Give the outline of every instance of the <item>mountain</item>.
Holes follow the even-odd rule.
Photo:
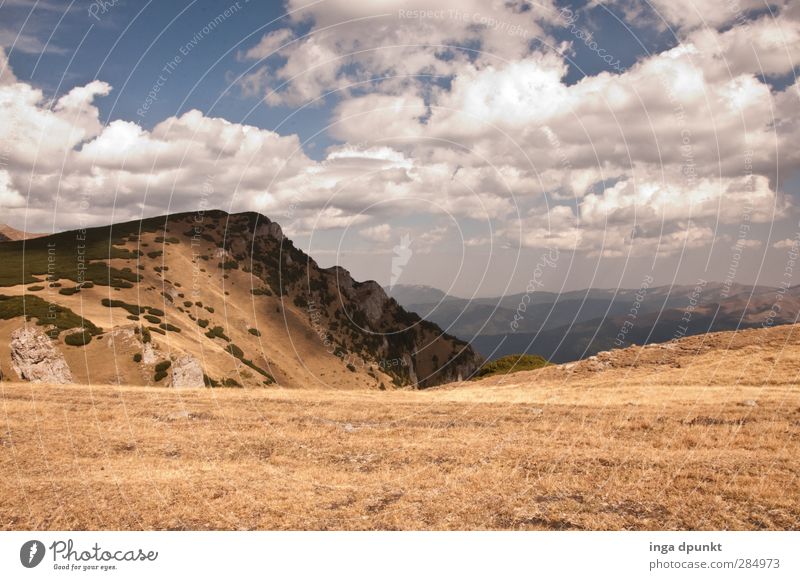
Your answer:
[[[0,355],[0,368],[6,375],[35,381],[188,386],[313,386],[383,388],[410,386],[422,388],[465,378],[474,372],[482,360],[467,343],[442,332],[437,326],[404,309],[374,281],[356,282],[343,267],[322,268],[284,236],[279,225],[256,213],[227,214],[218,210],[178,214],[52,235],[26,241],[0,243],[0,342],[11,347]],[[37,324],[24,324],[25,317]]]
[[[398,284],[393,286],[385,286],[384,289],[388,296],[393,297],[402,307],[407,308],[413,305],[426,304],[435,304],[449,300],[460,300],[456,298],[448,295],[440,289],[431,286],[423,285]]]
[[[46,234],[40,234],[21,231],[4,224],[0,224],[0,242],[16,241],[41,237]]]
[[[493,359],[516,353],[540,354],[555,363],[577,360],[617,346],[651,343],[710,331],[755,327],[763,324],[776,301],[781,303],[781,309],[769,324],[793,323],[800,308],[798,287],[782,290],[765,286],[729,285],[702,281],[695,285],[658,286],[639,289],[588,289],[561,293],[537,292],[499,297],[472,299],[449,298],[439,302],[407,304],[409,308],[458,337],[468,341],[486,358]]]

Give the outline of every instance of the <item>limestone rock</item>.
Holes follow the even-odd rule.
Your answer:
[[[143,354],[143,360],[144,364],[152,365],[158,362],[159,358],[152,343],[145,343],[142,350]]]
[[[200,388],[204,386],[203,368],[195,357],[187,354],[180,357],[172,363],[171,367],[172,371],[172,386],[175,388]]]
[[[40,328],[30,326],[17,329],[11,335],[10,345],[12,366],[14,370],[21,379],[36,383],[68,384],[73,382],[70,370],[63,355],[53,344],[51,340]]]

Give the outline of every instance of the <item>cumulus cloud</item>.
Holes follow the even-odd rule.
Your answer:
[[[291,16],[290,27],[266,34],[257,45],[245,52],[244,57],[257,60],[277,52],[284,60],[276,66],[266,65],[248,74],[240,83],[248,94],[260,90],[269,104],[303,105],[333,90],[348,91],[349,86],[366,82],[386,88],[403,86],[402,79],[422,74],[425,78],[451,76],[464,62],[514,59],[525,56],[533,38],[549,40],[543,25],[555,20],[558,13],[551,1],[538,2],[535,11],[527,1],[511,2],[471,0],[441,0],[433,4],[425,0],[387,0],[365,3],[336,0],[310,4],[301,0],[288,0],[287,9]],[[292,27],[309,23],[313,24],[312,33],[286,45],[286,41],[293,36]]]
[[[103,127],[95,101],[110,93],[111,86],[96,80],[50,102],[38,88],[17,81],[0,52],[0,138],[11,145],[5,174],[0,173],[0,200],[5,207],[19,207],[23,199],[34,212],[52,211],[54,191],[64,200],[88,195],[95,208],[113,208],[115,219],[168,210],[188,210],[200,205],[259,210],[282,222],[290,235],[356,226],[360,237],[375,242],[391,242],[387,216],[432,215],[487,225],[511,246],[550,247],[606,256],[677,253],[724,238],[718,228],[780,219],[793,209],[779,190],[776,167],[800,167],[797,83],[776,90],[761,77],[786,75],[800,53],[800,20],[789,6],[751,20],[715,15],[710,29],[665,3],[664,14],[680,36],[676,47],[644,57],[625,71],[599,73],[569,83],[565,49],[546,34],[558,13],[552,3],[443,1],[435,6],[421,0],[356,3],[334,0],[306,6],[292,0],[290,25],[270,32],[238,56],[255,67],[239,84],[271,105],[305,105],[334,90],[327,136],[336,140],[318,161],[305,155],[298,137],[212,117],[196,110],[163,120],[150,130],[120,119]],[[440,224],[412,233],[420,252],[441,242],[450,230]],[[469,235],[469,246],[498,242],[484,235]],[[97,221],[108,221],[109,211],[96,211]],[[63,220],[78,220],[67,212]]]

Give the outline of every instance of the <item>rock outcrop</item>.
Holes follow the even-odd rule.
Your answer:
[[[28,326],[15,330],[11,335],[10,345],[12,366],[14,370],[21,379],[36,383],[68,384],[73,382],[72,375],[63,355],[53,344],[50,338],[38,327]]]
[[[172,387],[177,388],[200,388],[204,386],[204,380],[202,367],[196,358],[188,354],[180,357],[173,362],[171,366],[172,372]]]

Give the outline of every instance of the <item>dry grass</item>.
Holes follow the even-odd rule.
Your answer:
[[[548,388],[530,386],[524,403],[515,392],[514,401],[470,402],[467,391],[361,393],[326,391],[209,390],[191,392],[142,387],[51,387],[3,383],[2,388],[4,424],[0,434],[0,528],[7,529],[641,529],[797,529],[800,515],[796,492],[798,467],[797,436],[800,414],[796,393],[786,388],[680,387],[687,404],[675,401],[674,386],[650,385],[646,403],[625,388],[601,387],[565,403],[552,402]],[[757,407],[744,406],[743,400],[759,398]]]
[[[75,386],[59,387],[0,382],[3,421],[0,436],[0,529],[799,529],[800,396],[796,385],[800,364],[800,327],[788,327],[694,337],[664,348],[630,349],[568,367],[556,367],[422,392],[252,389],[178,390],[151,387]]]

